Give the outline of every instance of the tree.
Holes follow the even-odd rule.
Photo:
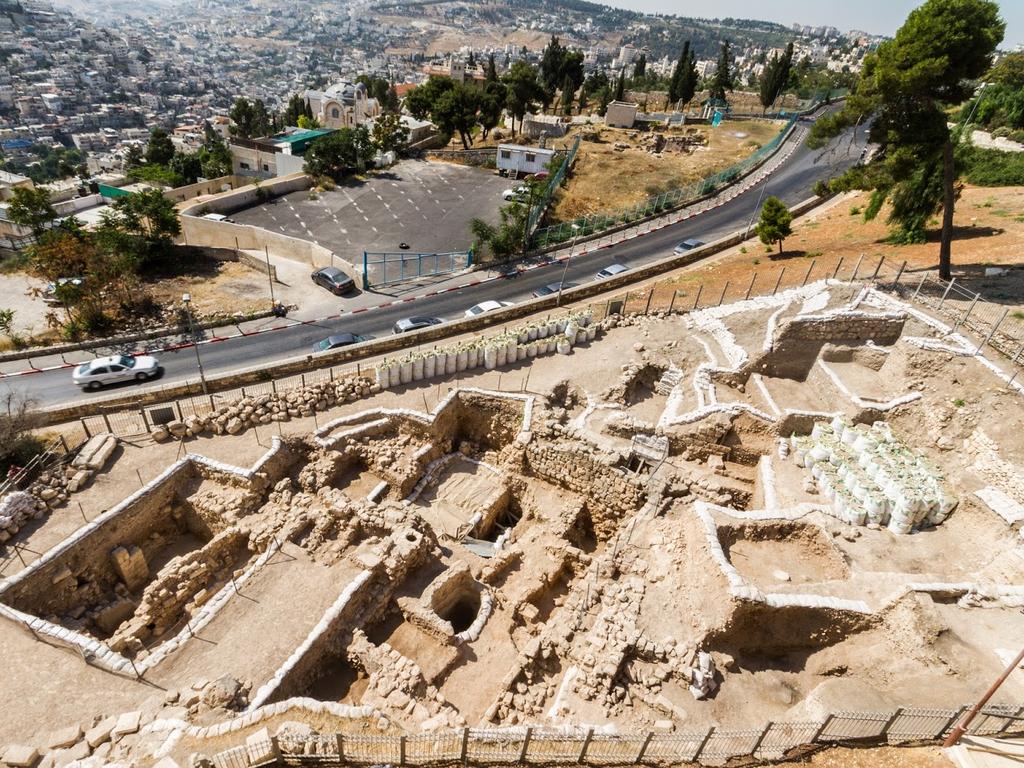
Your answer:
[[[127,255],[135,259],[140,267],[168,253],[175,237],[181,233],[180,221],[174,204],[159,189],[148,189],[113,200],[109,209],[101,214],[101,223],[97,231],[97,239],[100,246],[112,251]]]
[[[399,115],[392,113],[384,113],[374,121],[371,133],[371,143],[378,152],[384,153],[392,151],[397,152],[405,148],[408,139],[409,131]]]
[[[685,105],[692,101],[696,93],[699,80],[699,76],[696,67],[696,57],[692,48],[690,48],[686,62],[683,67],[678,84],[677,99]]]
[[[780,255],[783,251],[783,240],[791,234],[792,214],[782,201],[771,195],[764,201],[759,222],[756,226],[755,231],[766,246],[778,243]]]
[[[264,136],[271,132],[272,124],[271,117],[262,101],[257,98],[253,103],[243,97],[237,98],[229,113],[230,118],[234,124],[231,129],[234,134],[245,138]]]
[[[735,84],[732,68],[732,55],[729,41],[722,41],[717,66],[709,87],[709,98],[727,102],[726,92],[733,92]]]
[[[482,136],[486,140],[490,131],[499,125],[504,109],[507,92],[505,86],[498,81],[485,82],[484,92],[481,98],[478,118],[482,131]]]
[[[788,87],[791,81],[792,71],[793,44],[791,41],[782,56],[773,55],[766,65],[759,82],[759,98],[764,111],[771,107],[784,90]]]
[[[989,0],[929,0],[911,12],[892,40],[884,42],[865,61],[860,82],[840,111],[817,121],[811,133],[812,146],[823,146],[827,140],[872,117],[869,137],[881,147],[881,159],[872,174],[860,174],[858,180],[874,190],[866,215],[875,216],[887,198],[894,202],[888,221],[899,226],[901,239],[922,240],[927,217],[941,209],[943,215],[938,259],[940,278],[951,278],[951,250],[957,177],[955,151],[961,132],[948,129],[946,107],[961,103],[971,95],[974,82],[990,69],[992,56],[1006,31],[996,3]]]
[[[426,82],[410,91],[406,96],[405,107],[413,117],[423,120],[428,118],[442,94],[454,88],[456,83],[450,78],[438,76],[431,76]]]
[[[1024,51],[1004,55],[985,77],[986,82],[1004,85],[1016,90],[1024,89]]]
[[[480,92],[475,88],[458,83],[451,89],[442,94],[436,103],[431,114],[432,120],[442,132],[451,135],[458,134],[464,149],[468,150],[472,142],[472,129],[476,125],[481,97]]]
[[[485,83],[495,83],[498,81],[494,53],[489,54],[487,63],[485,67]]]
[[[11,222],[17,225],[29,228],[37,239],[58,216],[50,201],[49,194],[45,189],[33,187],[15,187],[8,203],[7,214]]]
[[[298,128],[305,130],[310,130],[320,128],[320,124],[315,118],[309,117],[304,114],[299,116],[296,124]]]
[[[141,165],[144,161],[143,150],[137,143],[128,144],[124,157],[124,164],[126,170]]]
[[[621,101],[624,99],[625,91],[625,76],[624,71],[620,73],[614,92],[614,100]]]
[[[507,86],[506,103],[506,108],[513,117],[513,137],[515,133],[515,125],[514,120],[518,118],[521,126],[525,115],[533,110],[536,102],[540,99],[544,91],[542,84],[538,81],[536,69],[525,60],[516,60],[502,79]]]
[[[166,167],[180,178],[180,183],[175,185],[176,186],[183,184],[194,184],[200,176],[203,176],[202,160],[199,153],[184,153],[178,152],[172,158]]]
[[[351,172],[362,170],[373,149],[369,133],[363,125],[355,128],[343,128],[318,138],[310,144],[304,156],[306,172],[313,176],[339,178]]]
[[[635,62],[633,77],[636,79],[640,79],[644,77],[646,72],[646,65],[647,63],[646,54],[641,53]]]
[[[167,166],[175,154],[175,148],[167,131],[159,127],[155,127],[151,132],[145,152],[146,163]]]
[[[218,133],[210,128],[205,134],[204,144],[197,152],[202,168],[202,175],[206,178],[210,179],[232,174],[232,157],[226,143]]]
[[[684,75],[685,70],[689,63],[690,51],[690,42],[688,39],[684,44],[681,50],[680,56],[673,70],[668,89],[667,100],[670,105],[677,103],[680,99],[680,91],[681,81]]]
[[[558,38],[553,35],[542,53],[539,69],[540,81],[546,93],[547,100],[544,104],[550,103],[557,88],[561,85],[563,78],[564,61],[566,50],[561,45]]]
[[[574,92],[571,81],[567,75],[563,83],[561,93],[561,100],[562,114],[566,116],[571,115],[574,98]]]
[[[488,249],[495,258],[500,259],[506,258],[520,252],[526,231],[529,208],[516,201],[500,208],[500,222],[497,228],[480,219],[473,219],[470,223],[470,230],[474,237],[474,250],[482,254],[484,248]]]
[[[302,94],[296,93],[291,96],[282,116],[282,122],[288,126],[298,126],[300,118],[304,116],[308,117],[312,116],[308,101]],[[307,110],[310,110],[308,115]]]

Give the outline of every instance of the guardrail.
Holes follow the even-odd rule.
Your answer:
[[[883,712],[837,712],[815,722],[769,722],[762,727],[732,730],[715,726],[678,733],[643,731],[628,733],[604,733],[592,728],[559,729],[531,727],[456,730],[404,735],[329,734],[285,737],[254,741],[213,755],[212,762],[218,768],[250,768],[267,765],[471,765],[504,764],[544,765],[556,764],[617,765],[664,764],[737,765],[801,756],[828,746],[891,746],[934,743],[947,735],[968,707],[953,709],[902,708]],[[998,705],[985,708],[967,731],[974,735],[989,736],[1024,732],[1024,706]]]

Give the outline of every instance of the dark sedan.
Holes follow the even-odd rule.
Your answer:
[[[311,277],[313,282],[327,289],[336,295],[341,295],[355,289],[355,284],[352,278],[347,275],[341,270],[335,267],[324,267],[312,273]]]
[[[342,333],[330,336],[316,343],[312,350],[314,354],[320,353],[370,340],[373,337],[364,335],[348,333]]]

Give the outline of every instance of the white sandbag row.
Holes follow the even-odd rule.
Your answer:
[[[383,389],[482,367],[489,370],[526,359],[555,352],[568,355],[575,344],[594,340],[599,326],[591,322],[591,312],[587,310],[558,318],[516,327],[493,337],[469,341],[421,352],[413,352],[401,358],[384,361],[376,367],[376,383]]]
[[[871,425],[851,425],[837,415],[830,423],[818,422],[810,435],[790,438],[796,463],[809,469],[822,496],[831,503],[834,516],[852,525],[885,525],[895,533],[908,533],[917,526],[940,524],[959,502],[945,487],[942,474],[922,457],[893,436],[888,424],[879,420]]]

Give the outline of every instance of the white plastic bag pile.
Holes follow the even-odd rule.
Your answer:
[[[838,416],[829,423],[816,423],[810,436],[792,436],[791,441],[796,463],[809,469],[822,496],[831,502],[834,515],[852,525],[874,524],[887,526],[894,533],[906,534],[925,524],[936,525],[942,522],[959,502],[946,488],[941,474],[920,456],[894,437],[887,423],[879,421],[871,425],[851,425]]]

